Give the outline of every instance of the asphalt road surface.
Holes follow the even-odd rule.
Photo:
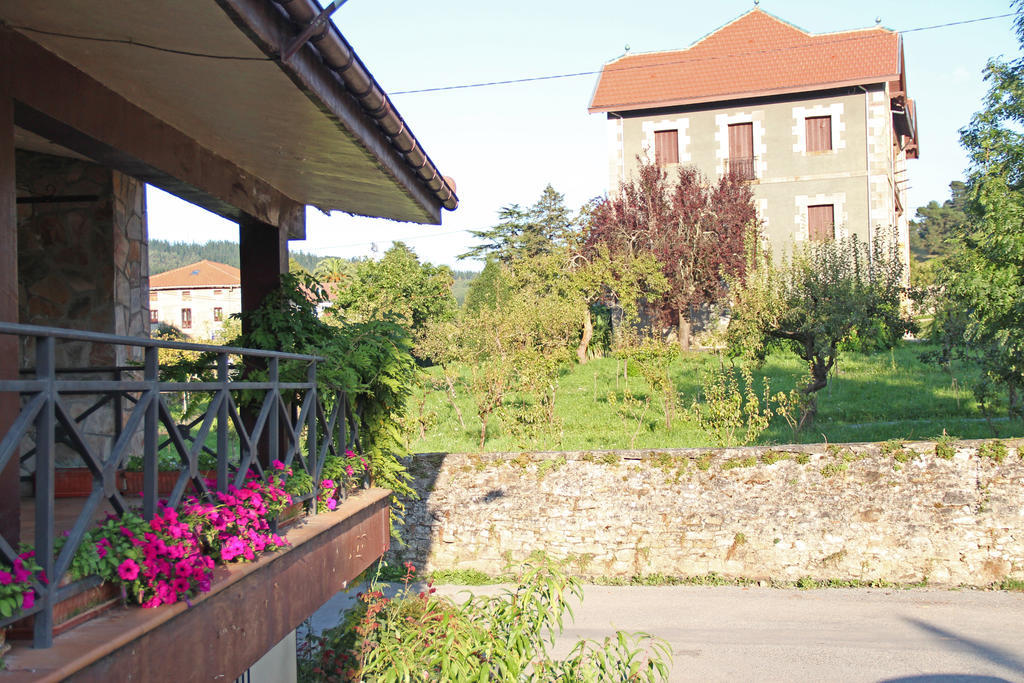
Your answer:
[[[811,590],[725,587],[618,587],[586,586],[583,605],[574,606],[575,620],[560,639],[555,654],[564,655],[576,638],[601,639],[617,630],[644,631],[667,640],[673,652],[672,681],[881,681],[953,683],[964,682],[1024,681],[1024,593],[934,590],[836,589]],[[340,596],[321,611],[318,626],[336,622],[338,609],[351,598]],[[451,595],[468,589],[478,594],[495,592],[499,587],[441,586],[439,592]]]

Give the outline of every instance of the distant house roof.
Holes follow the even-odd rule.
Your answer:
[[[680,105],[899,80],[902,74],[902,48],[899,33],[881,27],[826,34],[810,34],[759,9],[754,9],[700,40],[687,49],[625,56],[604,65],[589,108],[590,112],[621,111]]]
[[[150,276],[150,289],[183,289],[205,287],[240,287],[240,270],[232,266],[207,260],[202,261],[154,275]]]

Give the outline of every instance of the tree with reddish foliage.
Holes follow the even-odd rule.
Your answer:
[[[621,185],[617,194],[593,205],[583,248],[592,250],[603,244],[614,254],[627,254],[633,258],[649,253],[660,263],[669,287],[662,296],[648,301],[652,313],[665,325],[677,325],[680,346],[685,350],[689,348],[691,320],[696,308],[722,300],[725,293],[727,277],[743,279],[746,265],[745,251],[748,237],[757,227],[757,217],[749,184],[727,174],[716,183],[708,180],[694,167],[680,167],[674,178],[654,164],[641,162],[638,174]]]

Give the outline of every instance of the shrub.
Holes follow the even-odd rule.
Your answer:
[[[402,589],[395,598],[385,598],[383,588],[375,579],[367,593],[359,594],[360,605],[346,614],[342,623],[319,636],[308,635],[299,647],[299,681],[377,681],[424,680],[467,681],[490,680],[569,681],[594,680],[667,680],[671,654],[667,643],[643,633],[631,634],[620,632],[600,643],[585,640],[576,644],[565,660],[554,660],[548,651],[561,631],[570,598],[583,599],[579,581],[565,576],[553,561],[539,558],[522,566],[516,586],[495,596],[471,597],[461,605],[435,594],[432,584],[417,593],[410,586],[416,568],[407,562]]]

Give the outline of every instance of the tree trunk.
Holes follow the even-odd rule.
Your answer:
[[[577,350],[577,356],[579,364],[585,364],[587,361],[587,353],[589,344],[593,336],[593,326],[591,314],[589,306],[587,306],[584,316],[584,324],[582,338]]]
[[[688,311],[684,314],[683,310],[679,310],[678,315],[678,320],[677,335],[680,349],[685,352],[690,350],[690,337],[691,325]]]
[[[487,414],[482,414],[481,417],[480,450],[482,450],[484,447],[486,437],[487,425]]]

